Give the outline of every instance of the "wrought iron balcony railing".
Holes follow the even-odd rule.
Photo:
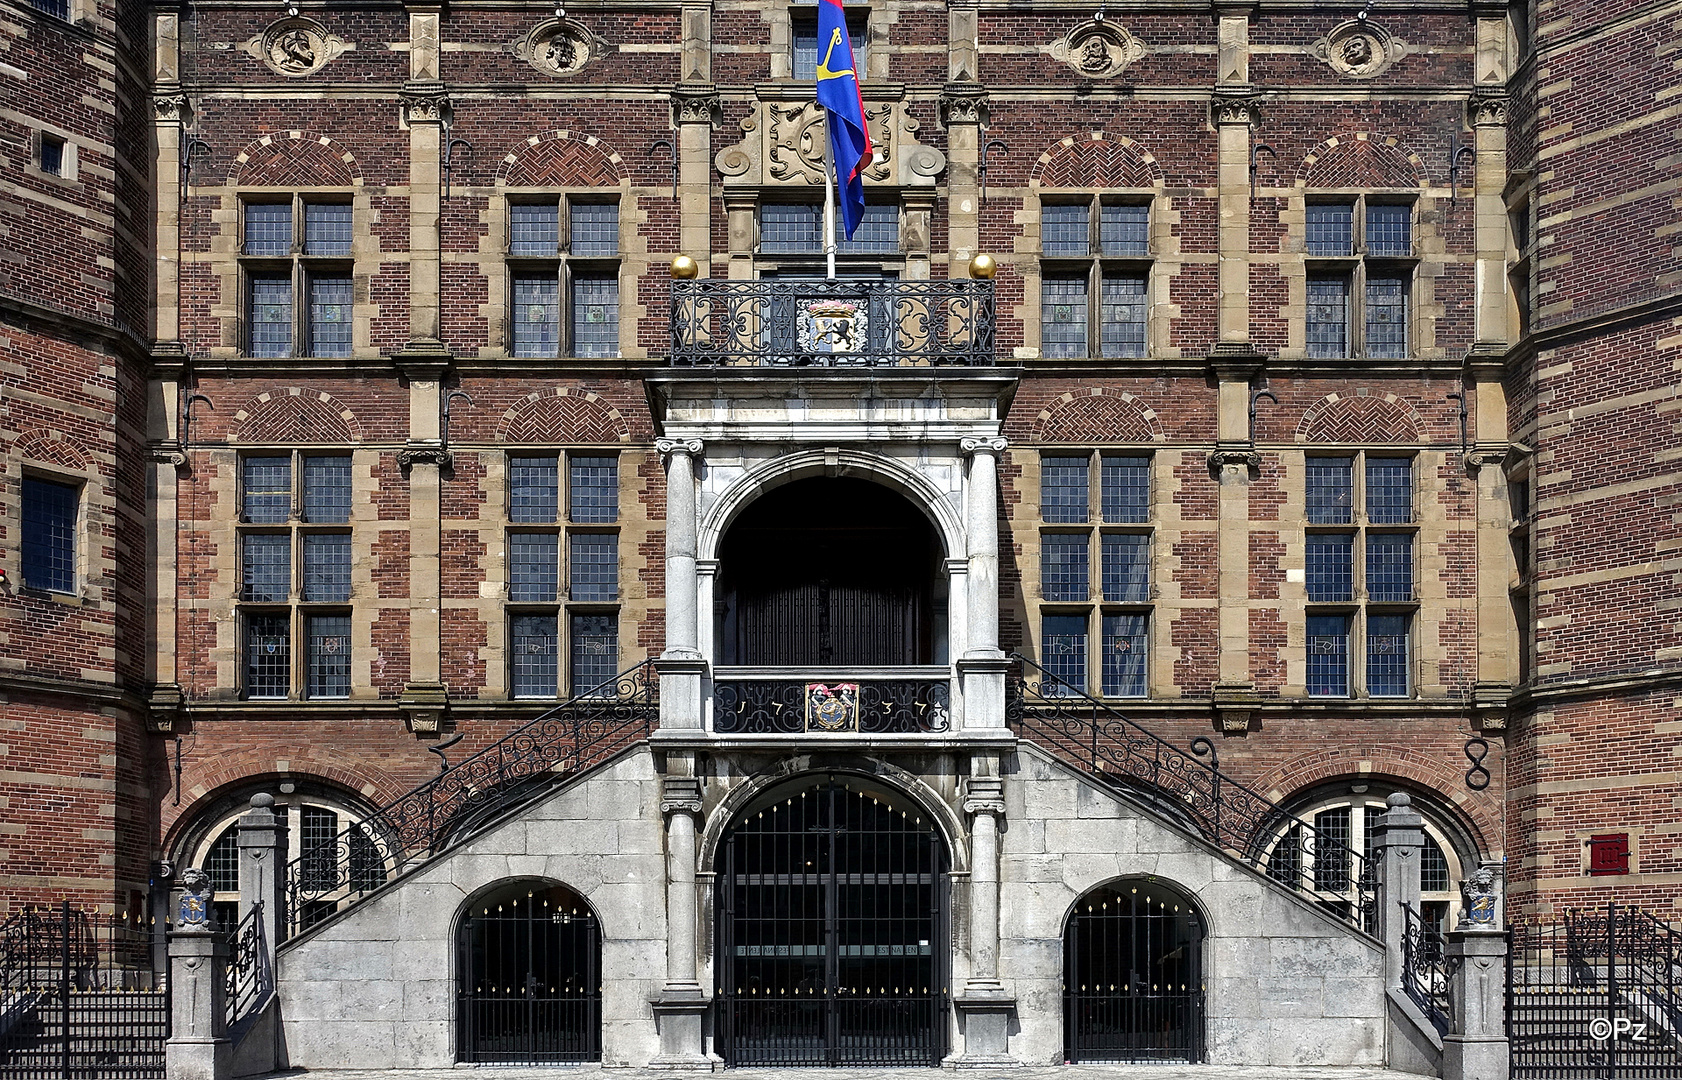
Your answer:
[[[1011,654],[1019,669],[1007,686],[1007,724],[1022,737],[1091,772],[1129,788],[1211,842],[1368,934],[1376,931],[1378,886],[1374,864],[1333,834],[1279,809],[1269,798],[1218,770],[1218,753],[1210,739],[1198,736],[1185,751],[1133,722],[1108,705],[1019,654]]]
[[[713,684],[713,732],[736,735],[820,733],[899,734],[941,733],[950,730],[950,688],[945,669],[896,672],[803,671],[798,673],[770,672],[762,668],[739,672],[719,668]]]
[[[840,367],[871,366],[985,366],[994,364],[994,283],[985,279],[924,280],[702,279],[672,281],[672,365],[677,366]]]

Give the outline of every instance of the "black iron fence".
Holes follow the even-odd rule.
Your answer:
[[[679,366],[741,365],[758,366],[973,366],[994,364],[994,283],[981,279],[935,280],[703,279],[672,282],[672,364]]]
[[[1542,925],[1519,925],[1511,928],[1507,1003],[1512,1077],[1582,1080],[1671,1080],[1682,1075],[1682,933],[1641,909],[1609,904],[1605,908],[1566,912],[1561,921]]]
[[[1454,968],[1447,954],[1445,941],[1438,929],[1427,921],[1410,905],[1401,903],[1404,919],[1402,943],[1403,960],[1402,987],[1407,996],[1418,1006],[1440,1035],[1449,1034],[1452,1011],[1450,983]]]
[[[10,915],[0,927],[0,1075],[15,1080],[163,1080],[165,1044],[169,1033],[169,1000],[165,973],[155,967],[151,927],[136,919],[86,912],[65,902],[55,907],[25,908]]]
[[[658,717],[657,676],[647,660],[549,710],[507,736],[443,770],[433,778],[323,843],[308,848],[286,867],[287,910],[281,923],[294,935],[373,891],[442,849],[454,839],[507,806],[551,788],[554,783],[602,761],[650,734]]]
[[[245,917],[228,936],[229,954],[225,977],[224,1003],[227,1026],[231,1028],[266,1005],[275,986],[271,951],[265,939],[263,912],[265,906],[259,901],[250,909]]]
[[[944,732],[950,729],[950,692],[948,679],[860,679],[843,677],[819,679],[718,678],[713,689],[713,730],[725,734],[790,734],[808,732],[854,732],[874,734],[910,734]]]
[[[1208,738],[1198,737],[1185,751],[1143,728],[1106,704],[1019,654],[1011,654],[1018,668],[1009,682],[1006,719],[1019,735],[1087,770],[1126,787],[1210,841],[1369,934],[1376,930],[1378,883],[1372,862],[1326,831],[1279,809],[1271,800],[1218,770],[1218,751]]]
[[[601,1056],[602,981],[600,927],[594,914],[575,898],[558,891],[481,909],[465,918],[459,936],[457,1014],[459,1059],[465,1063],[525,1064],[598,1061]]]

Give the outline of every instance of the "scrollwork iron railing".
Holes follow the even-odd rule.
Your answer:
[[[672,365],[677,366],[984,366],[994,364],[994,283],[984,279],[922,280],[702,279],[672,282]]]
[[[229,959],[225,972],[224,1002],[227,1024],[230,1028],[264,1005],[274,988],[273,968],[270,948],[264,933],[263,904],[259,901],[253,905],[244,918],[229,936]]]
[[[855,732],[867,734],[920,734],[942,732],[950,729],[950,691],[947,679],[851,679],[844,677],[829,679],[717,679],[713,692],[713,731],[722,734],[789,734],[809,732]]]
[[[649,736],[658,717],[657,681],[652,662],[646,661],[548,710],[515,731],[454,764],[445,766],[438,775],[324,842],[306,849],[286,867],[287,936],[297,934],[438,853],[464,832],[511,803],[546,789],[559,777],[576,773]]]
[[[1020,666],[1008,684],[1007,722],[1018,734],[1086,770],[1136,790],[1212,842],[1284,885],[1298,891],[1367,934],[1375,932],[1378,888],[1375,866],[1358,852],[1308,822],[1282,811],[1268,798],[1218,770],[1218,753],[1209,738],[1194,738],[1189,751],[1178,748],[1020,654],[1010,656]],[[1276,858],[1276,851],[1287,849],[1293,858]]]
[[[1445,941],[1436,927],[1430,924],[1409,904],[1401,903],[1404,920],[1402,943],[1402,988],[1409,998],[1418,1006],[1440,1035],[1448,1035],[1452,1014],[1450,984],[1455,964],[1447,956]]]

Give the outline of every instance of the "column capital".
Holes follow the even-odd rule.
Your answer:
[[[1505,91],[1486,88],[1473,93],[1467,100],[1467,116],[1469,125],[1473,127],[1506,127],[1508,120],[1508,96]]]
[[[452,453],[440,445],[410,444],[398,453],[397,458],[400,469],[407,474],[416,464],[433,465],[442,470],[449,469],[454,461]]]
[[[985,124],[987,117],[988,93],[985,87],[978,83],[947,83],[942,89],[938,105],[940,120],[945,127],[956,124]]]
[[[178,88],[154,93],[153,100],[155,121],[160,124],[175,124],[186,125],[192,121],[192,107],[189,97]]]
[[[964,455],[969,456],[979,453],[989,453],[996,454],[1001,453],[1008,448],[1008,441],[1004,436],[987,437],[988,438],[967,437],[960,440],[960,450]]]
[[[450,119],[452,111],[452,103],[448,92],[441,84],[410,83],[399,94],[403,118],[408,124],[427,123],[443,123]]]
[[[1211,99],[1211,111],[1213,122],[1218,126],[1230,126],[1234,125],[1253,126],[1260,122],[1262,95],[1252,86],[1240,84],[1218,87]]]
[[[693,777],[666,777],[663,781],[661,804],[661,814],[684,813],[699,815],[703,808],[703,796],[700,779]]]
[[[1221,448],[1210,452],[1207,458],[1208,468],[1213,476],[1220,478],[1230,470],[1246,474],[1259,471],[1262,465],[1261,455],[1256,450],[1245,448]]]
[[[716,85],[709,83],[692,83],[674,85],[670,91],[674,124],[714,124],[720,116],[720,98]]]
[[[989,776],[972,776],[965,781],[964,812],[971,815],[986,814],[1001,818],[1005,813],[1002,778]]]
[[[701,454],[704,445],[701,439],[677,439],[662,437],[655,440],[655,448],[664,459],[676,454],[681,454],[693,457]]]

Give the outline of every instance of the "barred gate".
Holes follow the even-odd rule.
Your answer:
[[[164,1080],[165,1042],[169,1033],[169,1001],[164,973],[155,968],[149,927],[123,916],[92,915],[63,903],[55,908],[24,908],[0,924],[0,1075],[7,1080]]]
[[[1671,1080],[1682,1075],[1682,934],[1645,911],[1609,904],[1603,909],[1567,912],[1561,922],[1511,928],[1507,1004],[1511,1068],[1513,1080]]]

